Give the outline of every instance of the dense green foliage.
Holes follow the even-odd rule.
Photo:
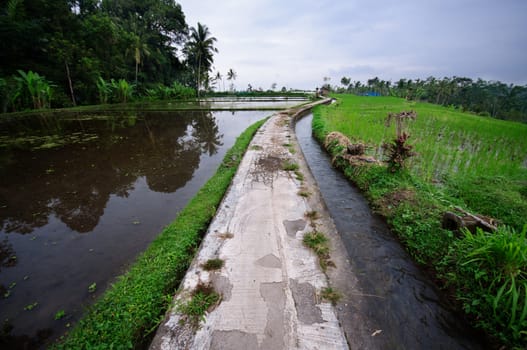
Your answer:
[[[126,274],[120,277],[90,309],[63,341],[54,347],[60,349],[130,349],[136,347],[147,339],[162,319],[171,301],[179,282],[183,278],[204,233],[233,177],[247,147],[254,134],[264,121],[260,121],[254,124],[238,137],[234,146],[228,151],[214,176],[206,183],[172,223],[166,227],[137,260]]]
[[[427,266],[445,284],[453,288],[460,304],[477,325],[505,344],[515,346],[525,345],[527,333],[524,312],[526,295],[525,282],[527,270],[527,254],[524,228],[527,218],[527,198],[526,193],[527,125],[476,116],[448,108],[391,97],[366,97],[338,95],[339,102],[330,106],[317,107],[314,112],[313,131],[321,143],[330,131],[341,131],[353,141],[367,144],[367,154],[379,158],[383,157],[381,144],[395,137],[395,129],[385,127],[387,113],[413,109],[417,112],[417,119],[406,126],[411,137],[408,141],[417,153],[408,164],[408,168],[395,172],[388,171],[387,166],[359,162],[351,164],[339,156],[344,149],[334,144],[327,145],[328,150],[335,158],[334,164],[362,189],[374,207],[387,218],[389,223],[411,255],[420,263]],[[442,214],[457,206],[474,213],[495,217],[500,225],[496,234],[476,233],[457,237],[456,233],[443,229],[441,223]]]
[[[481,321],[479,325],[488,331],[500,335],[502,343],[526,344],[527,339],[527,224],[520,233],[503,227],[497,233],[488,233],[479,231],[475,234],[465,231],[465,237],[454,242],[444,263],[453,266],[453,271],[448,273],[449,281],[457,287],[457,297],[462,301],[466,312],[474,315]]]
[[[194,87],[195,55],[195,41],[191,35],[180,5],[173,0],[85,0],[81,1],[71,0],[54,1],[44,0],[9,0],[0,2],[0,112],[14,111],[30,108],[40,108],[48,106],[59,107],[81,104],[91,104],[105,100],[128,101],[133,94],[143,96],[148,89],[155,89],[159,86],[173,86],[175,81],[185,86]],[[53,82],[55,86],[53,99],[50,93],[42,103],[26,100],[36,95],[20,96],[20,70],[28,75],[39,75],[33,81]],[[201,68],[201,75],[206,77],[211,67],[213,50],[208,46],[199,53],[207,53]],[[110,97],[101,81],[116,85],[116,90],[123,95]],[[198,30],[206,27],[198,23]],[[192,35],[196,29],[189,28]]]
[[[343,77],[341,81],[342,87],[337,89],[338,91],[352,93],[359,95],[371,93],[387,96],[401,97],[409,100],[422,101],[448,106],[453,105],[465,111],[471,111],[483,116],[490,116],[501,119],[527,122],[527,86],[518,86],[510,85],[497,81],[487,81],[480,79],[475,80],[464,77],[457,77],[438,79],[430,77],[425,80],[401,79],[395,82],[381,80],[377,77],[367,80],[367,84],[363,84],[359,81],[351,82],[350,78]]]

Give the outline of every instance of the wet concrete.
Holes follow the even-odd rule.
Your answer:
[[[342,292],[343,297],[338,304],[339,318],[352,349],[476,349],[485,348],[474,333],[456,314],[451,311],[432,282],[419,270],[391,233],[383,220],[372,213],[366,200],[356,188],[350,185],[343,175],[332,168],[330,159],[311,136],[311,116],[298,121],[296,128],[297,137],[310,168],[318,184],[324,200],[341,239],[347,259],[336,264],[348,264],[348,270],[337,273],[330,272],[330,282]],[[345,273],[350,274],[343,279]]]

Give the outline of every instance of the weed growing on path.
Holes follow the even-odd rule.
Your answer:
[[[321,292],[321,297],[324,299],[329,301],[335,306],[341,298],[342,296],[340,293],[331,287],[325,287]]]
[[[217,258],[213,258],[215,259],[210,259],[205,262],[202,266],[204,269],[208,271],[217,270],[221,269],[224,265],[224,260]]]
[[[177,310],[181,313],[185,315],[193,327],[197,327],[200,321],[204,320],[205,313],[215,307],[220,301],[221,297],[211,286],[200,284],[192,294],[191,298],[188,302],[177,305]]]
[[[282,169],[286,171],[295,171],[299,170],[299,166],[298,164],[293,162],[290,160],[285,160],[282,165]]]
[[[329,251],[329,241],[327,237],[322,233],[318,231],[314,231],[305,234],[303,238],[303,242],[305,246],[313,250],[313,251],[317,256],[319,260],[319,264],[324,272],[326,271],[328,266],[334,266],[334,263],[330,260]]]

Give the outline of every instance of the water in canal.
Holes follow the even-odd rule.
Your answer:
[[[307,116],[296,124],[296,134],[309,166],[320,188],[322,195],[347,251],[352,270],[357,274],[358,285],[365,300],[358,309],[349,304],[348,314],[360,313],[360,324],[353,325],[357,332],[351,336],[357,348],[372,349],[477,349],[484,348],[470,329],[457,316],[448,309],[434,285],[415,265],[391,233],[383,220],[372,213],[366,200],[356,188],[351,185],[341,173],[333,169],[329,158],[312,136],[311,129],[312,116]],[[371,330],[381,330],[374,338]]]
[[[0,320],[2,324],[0,347],[35,348],[65,332],[118,275],[124,272],[135,258],[177,214],[213,173],[239,134],[251,124],[271,114],[267,111],[212,112],[208,111],[176,112],[143,111],[121,114],[100,113],[96,115],[47,116],[23,118],[13,123],[0,123]]]

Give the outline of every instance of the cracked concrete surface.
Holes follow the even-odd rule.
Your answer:
[[[302,244],[303,235],[312,229],[304,213],[313,210],[310,200],[298,195],[299,189],[309,185],[296,179],[293,173],[282,170],[283,164],[287,160],[301,164],[300,171],[309,172],[300,152],[291,153],[287,145],[293,140],[290,113],[280,112],[269,119],[255,136],[244,157],[231,186],[209,228],[195,260],[187,273],[175,298],[175,304],[186,301],[198,284],[211,284],[222,296],[221,303],[205,317],[197,329],[192,328],[176,308],[170,311],[160,326],[150,349],[348,349],[347,342],[333,306],[319,297],[320,290],[328,286],[327,276],[320,269],[316,256]],[[225,260],[223,268],[217,271],[206,271],[200,266],[213,256]]]

